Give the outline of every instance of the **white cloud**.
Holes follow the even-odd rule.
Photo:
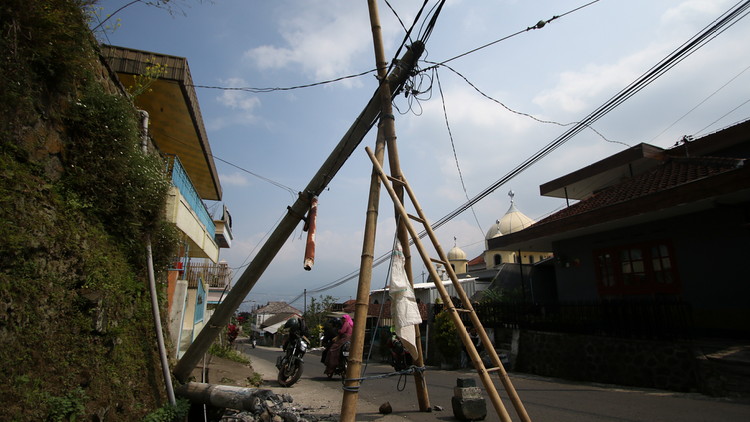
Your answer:
[[[223,185],[229,185],[241,187],[242,186],[248,186],[250,183],[249,179],[243,174],[238,172],[235,172],[231,174],[220,173],[220,179]]]
[[[353,57],[363,54],[372,54],[372,40],[367,11],[360,2],[340,1],[335,3],[310,1],[298,4],[287,12],[279,23],[279,31],[285,45],[262,45],[246,50],[243,56],[261,70],[275,70],[289,68],[298,68],[317,80],[323,80],[366,69],[352,69]],[[384,38],[395,33],[396,25],[384,26]],[[345,81],[349,86],[359,82]]]
[[[258,122],[259,118],[256,114],[261,105],[260,99],[256,96],[244,91],[227,89],[229,90],[223,90],[216,100],[221,106],[230,110],[222,114],[221,117],[210,119],[207,124],[209,130],[219,130],[229,126],[238,125],[250,125]],[[240,78],[228,78],[230,79],[220,81],[221,85],[231,88],[236,88],[248,86],[247,82]]]
[[[691,0],[682,3],[675,7],[667,9],[663,14],[661,18],[662,25],[666,27],[683,24],[688,21],[695,20],[699,22],[704,22],[707,17],[715,17],[725,10],[728,2],[712,0]]]

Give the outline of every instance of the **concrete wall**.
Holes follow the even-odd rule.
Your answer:
[[[653,341],[527,331],[522,331],[519,340],[519,347],[517,361],[513,363],[515,371],[565,379],[661,389],[685,392],[698,390],[698,369],[690,343]]]

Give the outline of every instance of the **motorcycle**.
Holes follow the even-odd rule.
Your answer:
[[[339,356],[338,365],[334,368],[332,372],[327,374],[328,378],[331,379],[335,376],[341,376],[342,381],[346,375],[348,364],[349,351],[351,343],[347,341],[347,342],[343,344],[339,350],[340,355]]]
[[[389,346],[391,351],[391,364],[396,371],[401,371],[408,368],[413,364],[413,360],[409,352],[403,345],[401,341],[398,337],[394,335],[389,342]]]
[[[298,338],[286,344],[285,354],[277,358],[276,366],[279,371],[277,379],[279,383],[282,387],[290,387],[299,380],[302,374],[304,365],[303,357],[309,347],[309,343],[303,338]]]

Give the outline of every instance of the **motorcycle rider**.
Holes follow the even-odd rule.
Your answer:
[[[307,328],[303,317],[299,315],[296,315],[286,321],[284,326],[288,331],[288,335],[287,339],[283,342],[282,346],[282,350],[286,351],[287,346],[294,343],[298,338],[302,338],[309,344]]]
[[[342,325],[332,343],[326,355],[325,364],[326,362],[326,368],[324,373],[330,377],[334,372],[339,363],[340,357],[340,348],[346,343],[350,341],[353,329],[353,319],[346,313],[342,318]]]
[[[329,317],[329,318],[324,325],[323,330],[323,335],[321,339],[321,344],[324,348],[322,353],[320,362],[325,364],[328,352],[334,341],[342,325],[342,319],[334,317]]]

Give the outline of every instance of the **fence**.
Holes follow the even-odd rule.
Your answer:
[[[186,274],[186,278],[188,281],[188,288],[197,288],[199,276],[209,287],[218,288],[223,288],[229,285],[232,273],[225,261],[218,264],[214,264],[210,262],[195,263],[191,262],[188,266]]]
[[[167,170],[171,175],[172,182],[178,189],[204,226],[213,239],[215,235],[215,225],[205,205],[201,199],[188,175],[177,156],[169,154],[165,154],[167,162]]]
[[[678,301],[609,301],[543,304],[519,303],[487,303],[474,305],[475,310],[484,327],[503,328],[518,328],[530,330],[597,335],[631,338],[691,338],[693,332],[692,311],[689,304]],[[468,315],[460,314],[465,324],[470,325]],[[434,305],[434,314],[442,310],[442,305]]]

